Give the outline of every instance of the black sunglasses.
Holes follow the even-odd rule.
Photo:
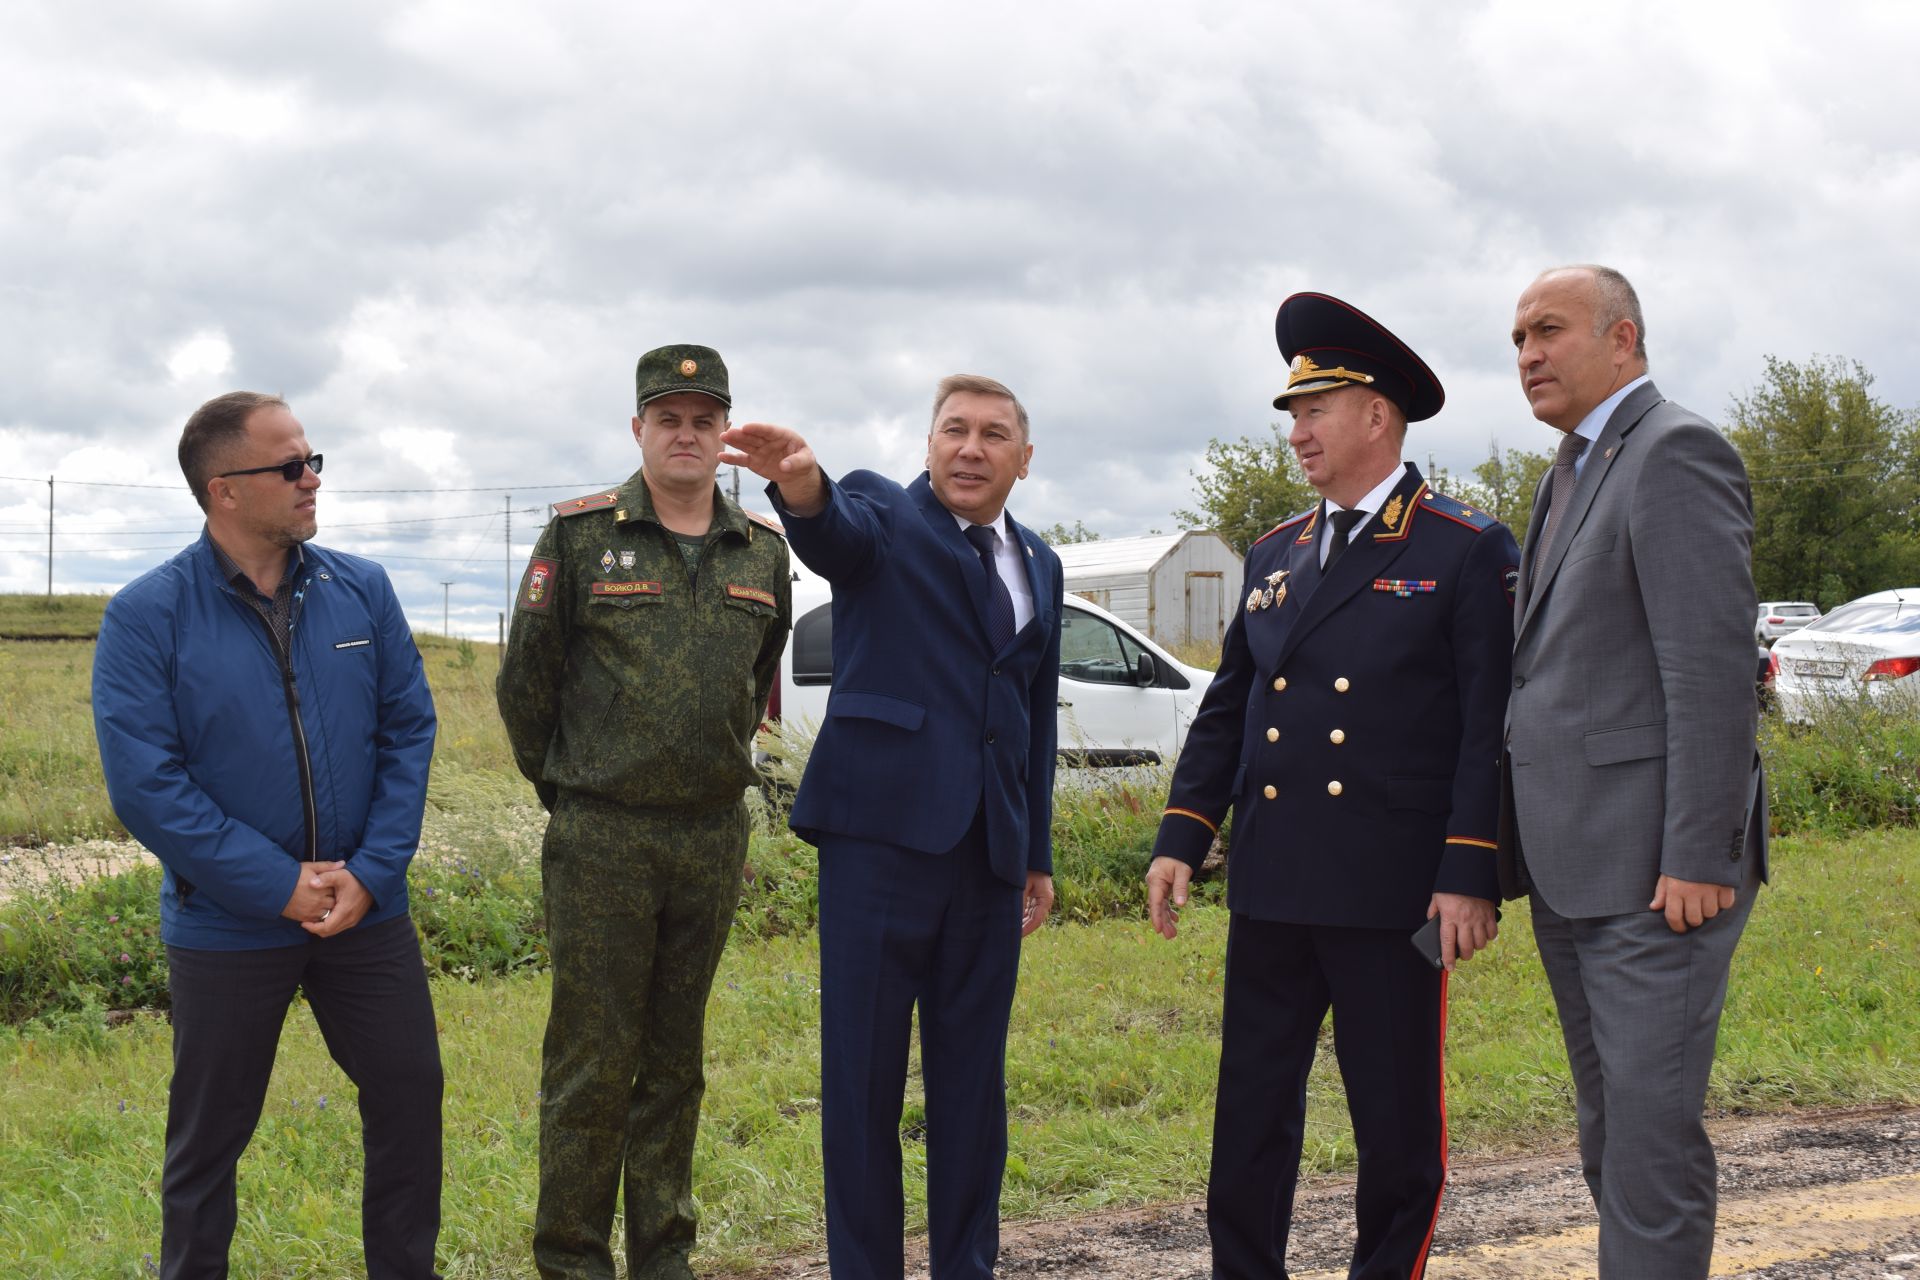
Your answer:
[[[220,473],[214,479],[276,472],[288,483],[297,483],[302,477],[305,469],[309,468],[317,475],[322,471],[323,455],[316,453],[306,458],[289,461],[285,463]]]

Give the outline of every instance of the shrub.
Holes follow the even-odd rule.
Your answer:
[[[1809,725],[1792,725],[1770,713],[1761,720],[1760,747],[1768,770],[1772,828],[1775,833],[1814,831],[1836,834],[1888,826],[1913,826],[1920,815],[1920,720],[1911,714],[1861,701],[1835,701],[1822,707]]]

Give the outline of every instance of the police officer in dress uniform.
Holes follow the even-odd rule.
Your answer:
[[[1285,1254],[1303,1137],[1307,1078],[1328,1007],[1358,1151],[1357,1236],[1349,1277],[1405,1280],[1423,1275],[1447,1164],[1442,1078],[1448,970],[1495,937],[1497,765],[1507,684],[1517,548],[1508,530],[1485,513],[1433,492],[1401,453],[1407,423],[1436,415],[1445,395],[1430,368],[1394,335],[1355,308],[1323,294],[1299,293],[1284,301],[1275,320],[1279,349],[1291,363],[1287,386],[1273,403],[1292,412],[1291,448],[1323,501],[1262,537],[1247,554],[1243,602],[1225,636],[1221,663],[1180,755],[1147,878],[1154,927],[1171,939],[1190,879],[1232,806],[1228,894],[1230,917],[1222,1049],[1208,1206],[1215,1276],[1240,1280],[1286,1277]],[[1437,916],[1439,968],[1410,944],[1410,935]]]
[[[555,504],[523,577],[497,688],[499,705],[519,766],[551,813],[541,863],[554,984],[542,1064],[540,1186],[533,1249],[544,1280],[614,1280],[609,1234],[623,1174],[629,1278],[686,1278],[695,1229],[690,1166],[703,1081],[703,1028],[706,1001],[738,898],[748,838],[744,791],[757,780],[750,754],[790,625],[790,568],[784,539],[724,496],[714,478],[731,400],[727,370],[715,350],[680,344],[652,350],[638,360],[635,432],[644,466],[619,487]]]

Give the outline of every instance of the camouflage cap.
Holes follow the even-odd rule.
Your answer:
[[[709,347],[687,344],[662,346],[640,356],[636,370],[636,388],[637,406],[643,407],[651,400],[678,392],[698,392],[711,396],[730,409],[731,401],[727,369],[718,353]]]

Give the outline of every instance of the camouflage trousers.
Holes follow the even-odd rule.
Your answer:
[[[704,1009],[739,896],[749,830],[744,802],[706,813],[629,808],[563,792],[549,822],[541,859],[553,979],[552,1003],[543,1047],[538,1196],[533,1253],[542,1280],[614,1280],[610,1239],[617,1196],[623,1182],[629,1280],[686,1280],[696,1224],[690,1172],[703,1084]]]

